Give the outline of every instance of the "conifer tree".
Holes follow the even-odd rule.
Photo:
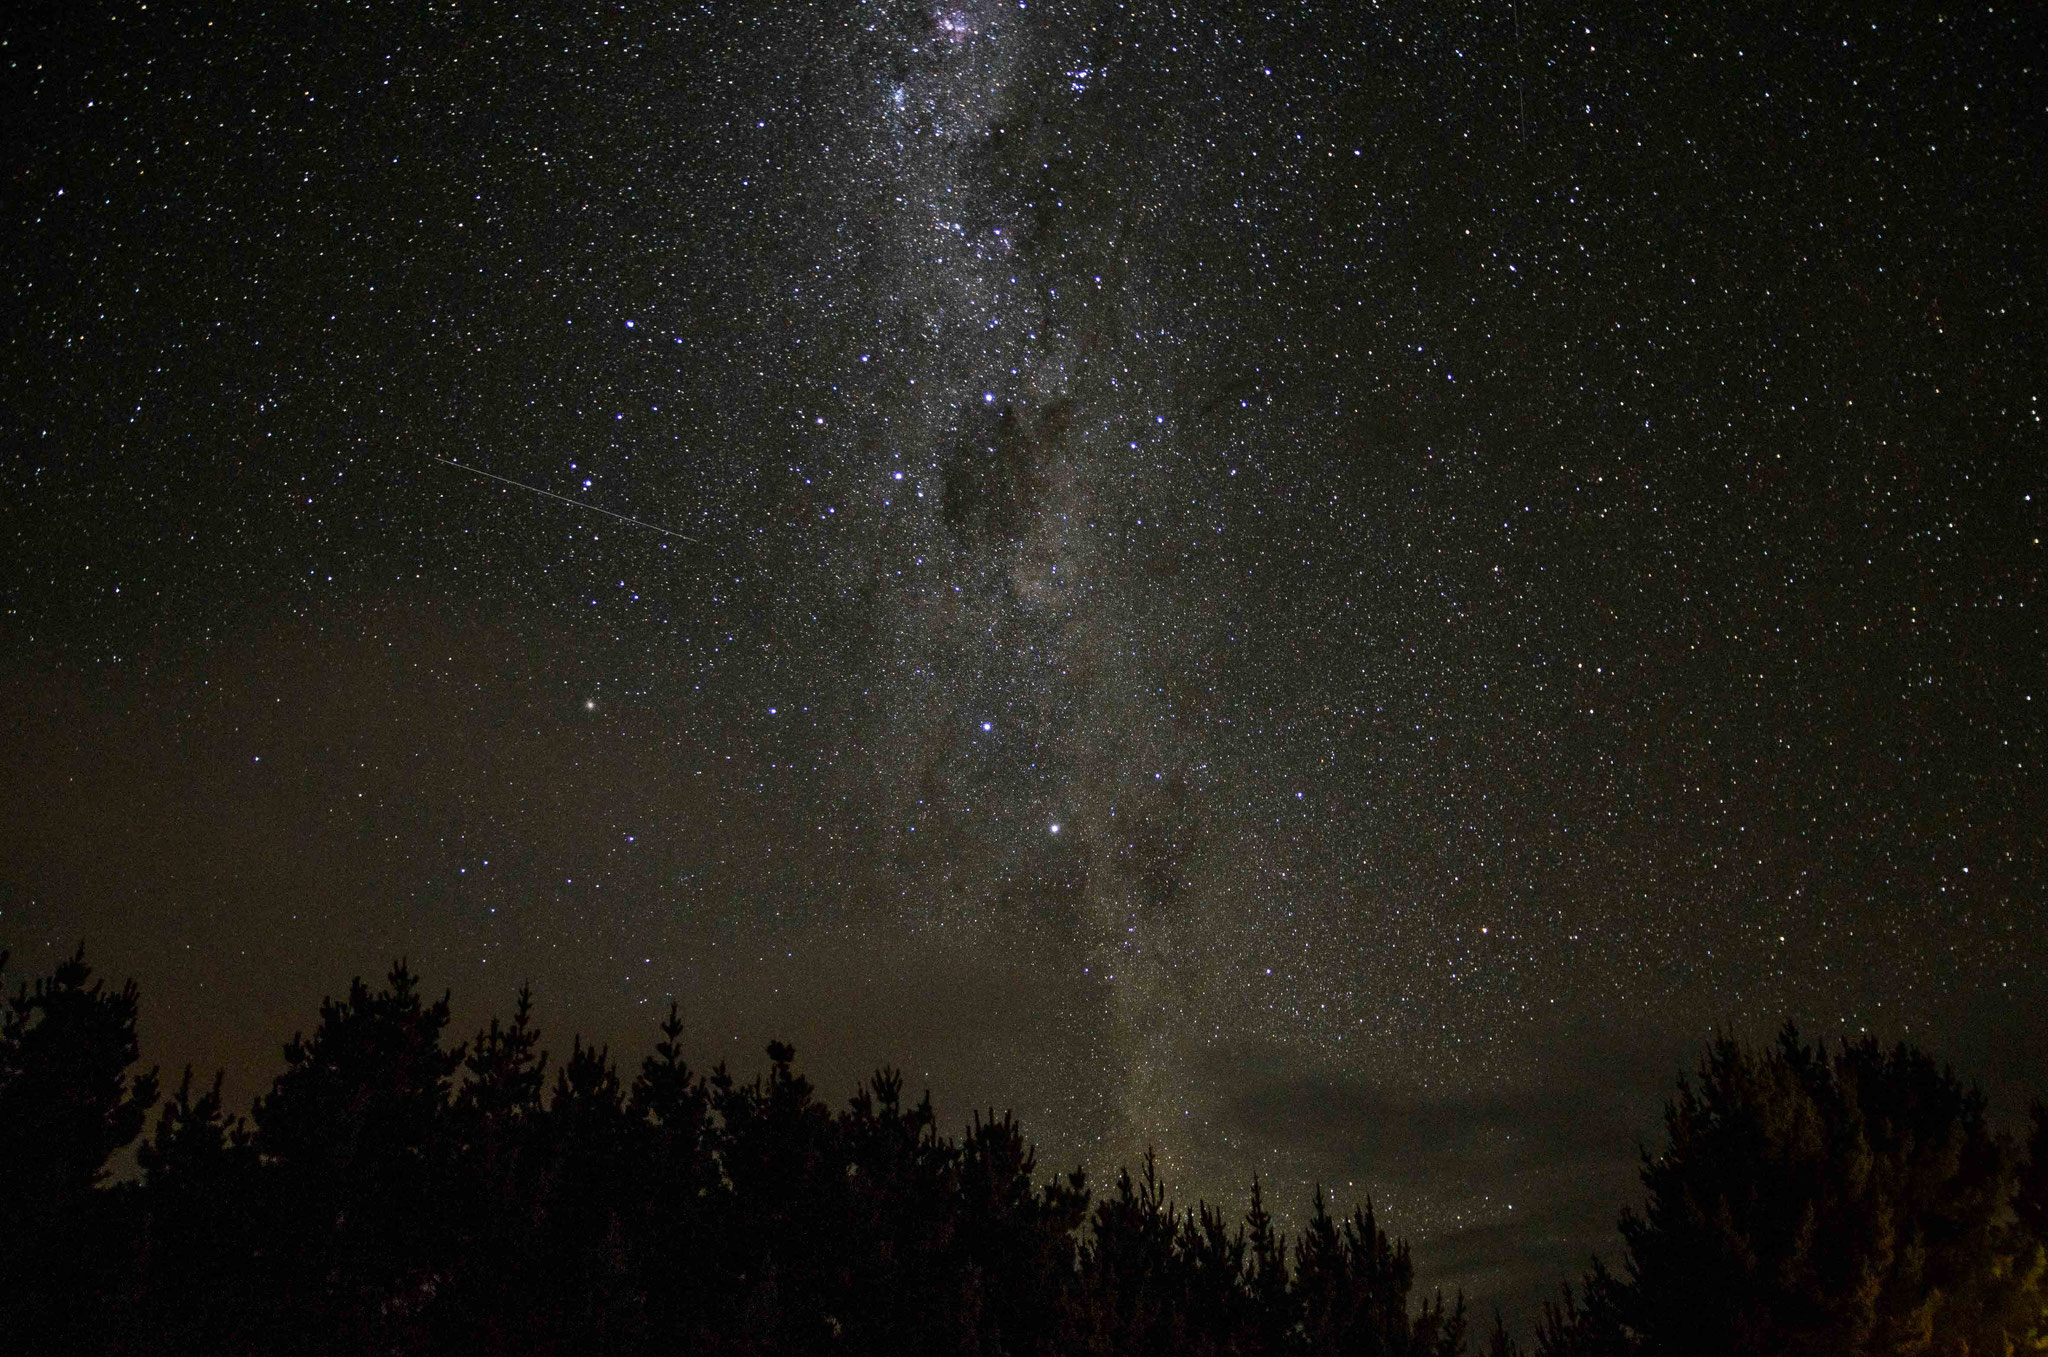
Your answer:
[[[164,1101],[153,1136],[137,1149],[147,1230],[145,1306],[153,1344],[169,1349],[200,1350],[210,1345],[226,1346],[226,1336],[254,1344],[258,1330],[250,1321],[265,1311],[264,1280],[253,1262],[263,1243],[258,1215],[259,1163],[245,1119],[227,1112],[222,1096],[223,1074],[217,1073],[207,1090],[195,1096],[191,1066],[186,1066],[175,1095]]]
[[[464,1053],[440,1045],[449,1017],[448,997],[426,1004],[408,967],[400,960],[374,994],[358,977],[343,1001],[325,1000],[313,1036],[296,1036],[285,1047],[286,1068],[254,1106],[255,1144],[268,1169],[274,1246],[288,1280],[276,1300],[291,1323],[307,1326],[336,1348],[390,1346],[423,1341],[423,1316],[439,1289],[434,1266],[453,1224],[448,1199],[454,1146],[447,1132],[452,1076]]]
[[[672,1002],[652,1054],[644,1058],[628,1097],[632,1116],[644,1129],[640,1211],[634,1234],[640,1242],[636,1262],[652,1328],[657,1332],[691,1332],[703,1322],[709,1297],[708,1273],[716,1259],[715,1237],[725,1226],[725,1186],[713,1153],[710,1089],[683,1058],[681,1040],[684,1029],[678,1006]]]
[[[10,1301],[0,1322],[16,1333],[48,1335],[53,1345],[86,1349],[107,1344],[98,1297],[114,1285],[139,1245],[129,1200],[102,1190],[111,1157],[135,1140],[158,1096],[156,1072],[132,1073],[140,1058],[136,1032],[138,993],[132,980],[115,992],[93,978],[82,945],[48,977],[20,987],[0,1015],[0,1276]]]
[[[1536,1332],[1537,1357],[1626,1357],[1636,1351],[1635,1338],[1623,1323],[1624,1302],[1619,1291],[1620,1284],[1599,1258],[1595,1258],[1578,1292],[1568,1282],[1561,1287],[1559,1299],[1546,1302]]]
[[[1166,1353],[1179,1347],[1177,1295],[1172,1269],[1178,1220],[1158,1173],[1155,1153],[1147,1149],[1139,1177],[1120,1170],[1112,1191],[1096,1204],[1091,1220],[1091,1237],[1081,1253],[1081,1269],[1089,1303],[1089,1325],[1094,1345],[1101,1350],[1134,1353]]]
[[[2048,1105],[2037,1101],[2030,1108],[2031,1133],[2016,1171],[2012,1205],[2014,1216],[2013,1268],[2016,1279],[2033,1278],[2031,1288],[2034,1299],[2028,1337],[2035,1351],[2048,1352]]]
[[[468,1045],[462,1063],[467,1074],[456,1097],[456,1111],[467,1135],[483,1140],[537,1111],[545,1084],[547,1053],[539,1048],[540,1032],[532,1024],[533,998],[530,986],[522,985],[515,997],[514,1017],[509,1026],[494,1016]]]
[[[641,1327],[640,1308],[632,1287],[627,1229],[639,1191],[638,1123],[627,1117],[625,1088],[607,1047],[585,1045],[576,1037],[569,1058],[560,1066],[544,1125],[550,1177],[540,1207],[546,1227],[543,1245],[556,1295],[555,1321],[567,1336],[578,1335],[602,1349],[630,1348]]]
[[[976,1117],[960,1149],[958,1236],[962,1252],[979,1277],[986,1296],[982,1343],[989,1351],[1050,1352],[1059,1337],[1056,1317],[1072,1304],[1077,1250],[1075,1237],[1087,1214],[1090,1194],[1080,1168],[1040,1184],[1035,1183],[1036,1153],[1011,1115]]]
[[[1539,1339],[1545,1357],[1626,1350],[1664,1357],[1791,1354],[2003,1353],[2039,1326],[2042,1269],[2013,1209],[2014,1156],[1987,1123],[1983,1097],[1910,1045],[1885,1050],[1872,1040],[1809,1046],[1789,1024],[1772,1047],[1761,1050],[1718,1039],[1667,1106],[1665,1147],[1643,1157],[1644,1206],[1622,1215],[1626,1273],[1618,1279],[1596,1270],[1581,1296],[1551,1310]]]
[[[1307,1353],[1346,1354],[1444,1357],[1462,1351],[1467,1327],[1462,1297],[1449,1309],[1440,1295],[1425,1302],[1412,1318],[1407,1307],[1415,1273],[1407,1244],[1390,1239],[1378,1225],[1370,1201],[1339,1226],[1328,1213],[1321,1188],[1314,1193],[1312,1216],[1296,1247],[1295,1280]]]
[[[1467,1348],[1463,1299],[1415,1298],[1414,1259],[1367,1203],[1340,1218],[1319,1190],[1296,1237],[1280,1234],[1256,1177],[1241,1226],[1205,1202],[1176,1206],[1152,1154],[1097,1200],[1080,1169],[1039,1182],[1034,1148],[1009,1114],[976,1115],[958,1140],[942,1133],[928,1096],[909,1104],[900,1072],[877,1070],[837,1112],[818,1099],[786,1043],[770,1043],[768,1073],[742,1085],[722,1065],[704,1078],[683,1060],[681,1010],[673,1005],[629,1084],[607,1048],[576,1040],[559,1067],[542,1051],[530,990],[466,1046],[443,1047],[449,1000],[429,1003],[402,962],[375,993],[359,980],[285,1048],[286,1067],[255,1106],[253,1130],[187,1070],[138,1153],[139,1183],[107,1182],[107,1156],[136,1136],[156,1095],[154,1075],[134,1076],[136,992],[95,985],[80,955],[13,999],[0,1026],[0,1199],[10,1351],[409,1353],[712,1352],[1044,1357],[1070,1353],[1204,1357],[1453,1357]],[[1547,1308],[1534,1339],[1537,1357],[1826,1354],[1860,1357],[2048,1351],[2048,1111],[2037,1106],[2026,1150],[1990,1131],[1983,1098],[1911,1047],[1808,1046],[1789,1028],[1770,1049],[1719,1041],[1670,1104],[1665,1147],[1643,1161],[1644,1203],[1623,1216],[1624,1269],[1594,1269]],[[1519,1352],[1497,1315],[1482,1344],[1489,1357]]]
[[[158,1096],[157,1072],[130,1074],[140,1057],[136,1033],[139,999],[133,980],[116,993],[94,980],[82,946],[49,977],[21,987],[0,1016],[0,1208],[11,1222],[20,1222],[75,1202],[106,1179],[108,1159],[135,1140]],[[8,956],[0,951],[0,972]]]
[[[544,1179],[546,1160],[535,1125],[542,1114],[548,1056],[540,1047],[541,1032],[533,1023],[534,999],[529,985],[518,989],[510,1024],[493,1015],[462,1052],[462,1077],[448,1119],[451,1220],[457,1239],[437,1305],[437,1332],[446,1342],[473,1334],[487,1348],[503,1346],[507,1316],[532,1299],[532,1277],[544,1272],[544,1248],[531,1207]]]
[[[1521,1357],[1522,1349],[1507,1329],[1500,1311],[1495,1309],[1493,1324],[1487,1336],[1483,1357]]]
[[[1293,1300],[1286,1262],[1286,1241],[1265,1209],[1262,1183],[1255,1173],[1250,1188],[1250,1208],[1246,1219],[1247,1237],[1247,1283],[1254,1328],[1252,1339],[1259,1350],[1277,1352],[1294,1327]]]

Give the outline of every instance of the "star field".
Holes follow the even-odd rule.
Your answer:
[[[1909,1035],[1986,1083],[2002,1107],[2047,1084],[2043,843],[2041,52],[2018,5],[1869,19],[1815,8],[1793,20],[1615,5],[1187,5],[1105,0],[583,7],[345,3],[264,15],[200,6],[78,5],[7,18],[4,628],[6,838],[0,856],[0,938],[27,967],[84,937],[102,971],[141,980],[149,1051],[227,1067],[244,1100],[320,995],[402,953],[478,1017],[533,980],[544,1025],[638,1051],[679,995],[697,1058],[752,1068],[769,1037],[790,1037],[829,1093],[889,1060],[932,1087],[943,1117],[1014,1105],[1049,1163],[1109,1169],[1155,1144],[1179,1193],[1236,1200],[1250,1175],[1374,1194],[1430,1279],[1520,1308],[1611,1237],[1667,1081],[1715,1026]]]

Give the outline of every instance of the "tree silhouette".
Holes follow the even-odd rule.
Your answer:
[[[136,1033],[138,994],[132,981],[113,994],[92,977],[82,946],[49,977],[21,987],[0,1019],[0,1176],[9,1210],[32,1213],[74,1201],[106,1179],[108,1159],[135,1140],[158,1096],[156,1072],[130,1076],[140,1057]],[[0,973],[9,957],[0,951]]]
[[[1500,1311],[1496,1308],[1492,1326],[1488,1332],[1482,1357],[1522,1357],[1522,1348],[1507,1328]]]
[[[463,1055],[440,1046],[449,1015],[448,997],[428,1005],[402,960],[390,970],[386,988],[373,993],[357,978],[343,1001],[324,1000],[313,1036],[295,1036],[284,1048],[286,1068],[254,1106],[255,1145],[269,1171],[266,1186],[284,1322],[312,1328],[323,1351],[409,1343],[423,1338],[422,1316],[438,1290],[435,1261],[452,1223],[448,1198],[450,1080]]]
[[[1041,1178],[1034,1148],[1011,1115],[976,1114],[958,1139],[942,1133],[929,1097],[908,1101],[899,1071],[878,1069],[837,1110],[821,1100],[785,1043],[770,1043],[766,1073],[743,1083],[722,1066],[702,1076],[683,1059],[683,1017],[673,1005],[629,1081],[608,1049],[575,1039],[559,1065],[544,1052],[529,989],[464,1045],[447,1047],[448,998],[430,1003],[403,962],[373,991],[359,979],[284,1048],[285,1065],[246,1121],[187,1069],[137,1153],[138,1180],[110,1181],[109,1158],[136,1138],[156,1097],[155,1075],[135,1075],[137,994],[94,983],[80,953],[13,999],[0,1026],[0,1320],[10,1353],[858,1354],[879,1357],[1455,1357],[1468,1349],[1463,1299],[1415,1295],[1415,1262],[1367,1202],[1340,1217],[1319,1189],[1295,1238],[1278,1230],[1256,1177],[1241,1221],[1209,1203],[1175,1204],[1151,1153],[1097,1197],[1081,1169]],[[1643,1160],[1644,1203],[1623,1215],[1624,1268],[1593,1271],[1548,1306],[1534,1338],[1538,1357],[1636,1357],[1640,1354],[1974,1354],[2048,1350],[2042,1279],[2048,1252],[2048,1110],[2037,1106],[2025,1151],[1989,1130],[1983,1099],[1911,1047],[1808,1046],[1790,1029],[1763,1051],[1718,1041],[1669,1104],[1666,1145]],[[1481,1342],[1489,1357],[1521,1352],[1497,1316]]]
[[[2030,1109],[2032,1131],[2023,1163],[2017,1177],[2013,1205],[2019,1224],[2036,1244],[2048,1246],[2048,1105],[2037,1102]]]
[[[205,1092],[194,1097],[192,1071],[186,1067],[175,1095],[164,1103],[153,1135],[138,1151],[149,1252],[144,1307],[156,1342],[197,1351],[212,1343],[223,1347],[228,1336],[251,1342],[259,1330],[249,1322],[266,1310],[266,1290],[252,1264],[263,1238],[256,1213],[259,1163],[245,1119],[226,1113],[219,1073]]]
[[[1539,1357],[1625,1357],[1636,1350],[1635,1339],[1622,1320],[1624,1305],[1617,1281],[1601,1260],[1595,1259],[1577,1293],[1569,1283],[1562,1285],[1560,1299],[1546,1303],[1536,1331],[1536,1347]]]
[[[672,1002],[653,1053],[643,1060],[629,1095],[630,1114],[645,1130],[638,1235],[642,1242],[637,1259],[639,1283],[648,1300],[648,1322],[655,1333],[706,1333],[705,1282],[716,1258],[714,1243],[726,1217],[725,1184],[713,1154],[710,1090],[683,1059],[681,1041],[684,1028],[677,1006]]]
[[[1633,1351],[1656,1354],[2005,1352],[2039,1328],[2043,1305],[2038,1245],[2011,1208],[2016,1156],[1987,1126],[1983,1097],[1910,1046],[1886,1050],[1867,1038],[1830,1051],[1806,1044],[1789,1024],[1772,1047],[1759,1050],[1725,1038],[1709,1047],[1694,1081],[1682,1079],[1666,1114],[1666,1146],[1643,1160],[1644,1207],[1622,1216],[1627,1276],[1618,1279],[1596,1270],[1580,1296],[1552,1309],[1539,1340],[1543,1354]]]
[[[1315,1192],[1313,1215],[1297,1246],[1296,1291],[1302,1304],[1304,1331],[1311,1354],[1398,1354],[1402,1357],[1445,1357],[1462,1351],[1467,1327],[1462,1299],[1448,1310],[1440,1296],[1426,1302],[1412,1319],[1406,1306],[1413,1283],[1413,1266],[1406,1243],[1391,1240],[1377,1225],[1370,1201],[1340,1225],[1332,1221],[1320,1188]]]
[[[90,1318],[90,1296],[127,1265],[137,1234],[125,1218],[132,1203],[98,1189],[108,1179],[108,1161],[135,1140],[158,1096],[156,1073],[130,1074],[140,1057],[135,1028],[139,997],[132,981],[114,993],[93,978],[81,947],[50,976],[19,988],[0,1017],[0,1270],[9,1298],[4,1322],[16,1332],[74,1335]],[[0,951],[0,973],[9,958]]]

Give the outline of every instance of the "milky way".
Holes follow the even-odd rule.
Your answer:
[[[84,938],[107,970],[140,978],[152,1058],[224,1065],[245,1098],[322,994],[405,953],[477,1019],[531,978],[546,1030],[641,1050],[671,996],[685,1005],[692,1060],[750,1070],[770,1037],[792,1037],[828,1095],[888,1061],[932,1088],[945,1121],[1012,1104],[1053,1164],[1107,1173],[1154,1146],[1178,1195],[1239,1201],[1253,1172],[1295,1213],[1315,1183],[1378,1199],[1428,1277],[1519,1308],[1603,1248],[1667,1082],[1714,1026],[1913,1036],[1985,1081],[2006,1111],[2048,1079],[2041,935],[2043,678],[2038,101],[2015,6],[1871,23],[1572,7],[885,2],[528,13],[490,4],[249,15],[197,6],[5,20],[10,80],[4,669],[9,706],[0,939],[27,968]]]
[[[1197,1002],[1215,974],[1220,881],[1196,863],[1202,789],[1218,772],[1206,723],[1180,708],[1217,624],[1195,589],[1147,586],[1145,536],[1213,534],[1214,513],[1179,514],[1175,470],[1191,457],[1189,420],[1160,356],[1171,302],[1137,283],[1126,259],[1150,203],[1141,191],[1069,207],[1051,162],[1084,156],[1092,117],[1082,100],[1095,65],[1072,13],[992,5],[939,11],[877,42],[870,92],[874,131],[864,156],[885,209],[884,324],[906,339],[879,362],[856,355],[854,399],[866,408],[845,465],[881,496],[881,638],[899,681],[871,747],[908,744],[920,757],[889,780],[893,818],[926,838],[901,845],[919,881],[948,880],[970,927],[1006,888],[1026,921],[1051,930],[1089,985],[1079,1021],[1104,1080],[1074,1110],[1124,1144],[1136,1134],[1178,1150],[1188,1095],[1176,1051],[1192,1036],[1217,1030],[1215,1006]],[[1167,549],[1205,550],[1197,539]]]

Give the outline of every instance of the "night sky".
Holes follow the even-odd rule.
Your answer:
[[[693,1060],[752,1071],[781,1036],[836,1101],[875,1063],[902,1064],[955,1127],[977,1106],[1014,1106],[1051,1165],[1110,1170],[1154,1144],[1178,1194],[1239,1202],[1254,1170],[1296,1211],[1316,1180],[1377,1201],[1433,1281],[1517,1312],[1603,1249],[1670,1080],[1715,1028],[1908,1036],[1982,1081],[2006,1115],[2048,1084],[2044,356],[2044,42],[2013,0],[1869,20],[1863,6],[1619,6],[999,0],[663,4],[78,4],[11,5],[0,27],[6,303],[0,365],[0,938],[33,975],[83,938],[102,971],[142,983],[149,1060],[226,1067],[244,1105],[324,994],[405,954],[471,1028],[530,978],[551,1046],[579,1032],[637,1060],[670,996],[682,999]]]

